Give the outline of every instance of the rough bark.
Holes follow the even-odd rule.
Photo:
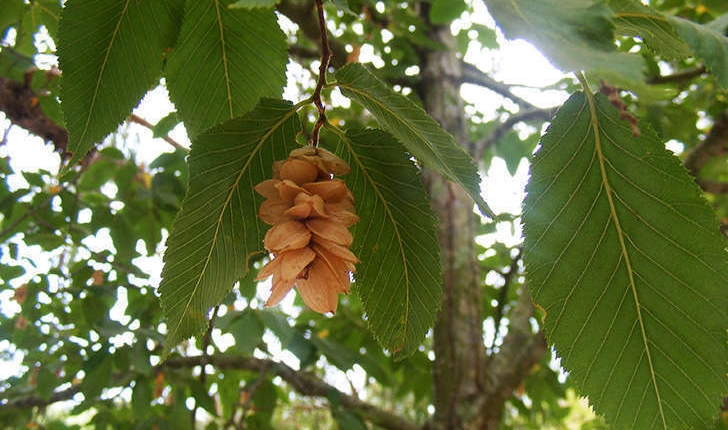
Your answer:
[[[440,174],[425,169],[423,175],[432,206],[439,220],[439,239],[442,251],[444,283],[441,310],[434,328],[434,349],[436,358],[433,364],[435,414],[429,427],[435,429],[452,429],[483,428],[484,418],[480,414],[484,375],[485,351],[483,346],[481,280],[477,263],[474,239],[475,233],[475,218],[472,201],[460,187],[444,179]],[[426,52],[423,64],[423,84],[420,88],[423,101],[428,112],[460,142],[468,142],[467,131],[459,89],[462,72],[454,49]],[[447,46],[453,47],[454,40],[448,27],[434,27],[430,37]]]

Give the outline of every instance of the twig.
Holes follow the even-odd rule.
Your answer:
[[[495,330],[494,343],[500,334],[500,324],[505,312],[505,307],[511,283],[519,268],[519,262],[521,258],[523,249],[519,247],[516,255],[512,260],[509,267],[509,272],[500,274],[503,277],[504,283],[499,294],[498,303],[494,320],[494,326]]]
[[[485,152],[500,139],[517,123],[535,120],[547,121],[553,116],[554,108],[543,109],[537,108],[530,108],[512,115],[494,129],[483,139],[475,143],[473,156],[475,160],[480,160]]]
[[[212,331],[221,305],[214,306],[214,308],[208,324],[208,327],[202,339],[202,352],[200,364],[200,373],[199,380],[203,389],[206,382],[206,370],[205,370],[209,356],[207,349],[211,342]],[[197,401],[191,411],[191,428],[196,429],[196,416],[198,408],[198,404]]]
[[[154,126],[151,123],[135,114],[131,114],[128,118],[128,121],[139,124],[147,128],[152,131],[154,130]],[[177,149],[181,149],[188,152],[187,148],[176,141],[168,135],[166,135],[161,138]]]
[[[247,395],[242,405],[242,414],[239,422],[244,422],[245,418],[247,414],[250,409],[250,405],[252,398],[255,394],[258,389],[262,385],[266,378],[268,368],[266,367],[260,371],[259,376],[253,384],[249,387],[243,387],[244,392],[248,394]]]
[[[42,202],[36,206],[30,208],[6,227],[0,231],[0,241],[4,241],[10,234],[15,233],[15,229],[24,221],[29,217],[35,215],[39,211],[43,209],[48,206],[55,195],[51,195]]]
[[[522,108],[527,109],[538,109],[538,107],[516,95],[512,93],[511,86],[504,84],[493,79],[472,64],[463,61],[461,64],[463,74],[460,83],[469,83],[484,87],[493,91],[511,100]]]
[[[660,76],[660,75],[647,78],[645,83],[652,84],[661,84],[688,81],[705,73],[706,73],[706,67],[703,65],[695,68],[682,71],[676,73],[671,75]]]
[[[318,111],[318,118],[314,126],[310,143],[314,148],[318,145],[320,129],[326,121],[325,110],[325,105],[321,99],[322,88],[326,83],[326,74],[332,54],[329,47],[324,13],[322,0],[315,0],[316,7],[320,32],[321,48],[321,57],[319,69],[319,74],[316,86],[312,98],[315,105]]]
[[[524,379],[546,351],[547,345],[543,332],[532,333],[530,322],[533,307],[530,302],[530,295],[526,286],[523,286],[519,297],[510,315],[509,331],[503,342],[503,346],[498,354],[497,353],[489,363],[487,373],[489,381],[486,391],[488,401],[485,413],[489,418],[492,428],[497,428],[506,400],[512,396],[513,391]]]
[[[696,176],[705,164],[715,157],[725,154],[728,149],[728,110],[725,110],[717,116],[711,129],[705,139],[688,154],[685,160],[684,164],[691,174]]]
[[[715,194],[728,194],[728,183],[719,181],[707,180],[697,180],[698,185],[705,191]]]

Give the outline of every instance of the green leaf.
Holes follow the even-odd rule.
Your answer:
[[[609,0],[608,4],[615,14],[614,21],[617,32],[624,35],[641,37],[647,45],[658,54],[671,59],[681,59],[692,55],[692,51],[685,41],[679,37],[665,16],[650,7],[632,0]]]
[[[440,24],[447,24],[459,17],[463,12],[467,10],[467,4],[462,0],[434,0],[430,8],[429,15],[430,22],[435,25]]]
[[[281,0],[239,0],[229,6],[229,8],[268,8],[273,7]]]
[[[428,201],[418,172],[405,151],[391,135],[377,130],[350,131],[341,138],[339,154],[348,162],[352,170],[345,180],[356,198],[356,208],[361,221],[354,226],[352,250],[362,262],[357,265],[356,283],[369,326],[378,342],[385,348],[402,358],[414,352],[433,323],[440,301],[442,279],[436,220]]]
[[[728,387],[726,380],[726,340],[728,264],[725,239],[720,234],[713,213],[692,178],[646,124],[641,124],[642,136],[634,137],[630,126],[604,96],[576,93],[566,102],[553,121],[533,162],[524,210],[525,259],[529,284],[535,302],[546,311],[544,329],[573,380],[599,412],[617,428],[706,428],[714,420]]]
[[[643,60],[637,55],[616,52],[614,41],[614,28],[611,10],[602,3],[594,3],[590,0],[487,0],[488,10],[504,33],[510,39],[523,38],[533,44],[557,67],[565,71],[609,71],[618,73],[634,80],[642,79]]]
[[[258,315],[252,309],[245,309],[231,324],[228,330],[233,336],[235,341],[236,350],[248,354],[252,354],[255,348],[262,340],[265,329]]]
[[[153,127],[152,131],[155,138],[161,138],[167,136],[181,121],[176,111],[173,111],[158,121]]]
[[[483,214],[491,218],[495,216],[480,194],[480,180],[476,167],[467,152],[420,107],[404,96],[395,92],[377,78],[363,66],[357,63],[351,63],[338,70],[335,75],[339,86],[343,94],[359,103],[371,112],[383,129],[396,137],[412,155],[425,165],[440,172],[449,179],[461,185],[473,199]]]
[[[704,61],[706,68],[714,74],[718,83],[724,88],[728,88],[728,38],[722,32],[718,32],[706,26],[695,23],[678,17],[668,16],[670,22],[678,33],[694,51],[696,55]]]
[[[240,116],[252,109],[261,97],[280,97],[286,78],[285,74],[288,58],[285,38],[277,23],[277,19],[273,10],[259,9],[252,10],[228,8],[232,0],[217,0],[207,1],[187,0],[185,17],[176,48],[169,55],[166,73],[170,95],[191,137],[212,126],[234,117]]]
[[[296,147],[295,136],[300,130],[300,123],[291,104],[283,101],[263,100],[254,110],[244,117],[231,120],[200,135],[193,141],[189,159],[190,171],[190,183],[180,211],[175,219],[164,257],[165,264],[159,289],[168,331],[166,351],[184,339],[201,332],[205,326],[206,315],[210,307],[220,303],[236,281],[247,269],[246,261],[249,255],[261,250],[265,231],[257,218],[258,205],[263,199],[253,191],[253,186],[268,177],[273,161],[287,157],[289,151]]]
[[[68,150],[74,154],[67,166],[71,166],[84,157],[91,147],[117,128],[148,89],[156,85],[161,74],[163,53],[171,33],[175,33],[174,12],[168,1],[141,2],[129,0],[68,0],[62,12],[58,49],[60,66],[63,71],[60,95],[69,135]]]

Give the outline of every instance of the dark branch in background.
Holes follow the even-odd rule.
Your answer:
[[[495,317],[494,318],[494,324],[495,332],[494,341],[498,338],[500,331],[500,324],[504,315],[505,307],[507,301],[508,293],[514,277],[517,273],[523,250],[519,247],[516,255],[512,260],[507,273],[501,274],[504,280],[504,283],[499,294]]]
[[[325,111],[326,107],[321,98],[321,92],[326,82],[326,74],[332,54],[330,50],[328,41],[325,18],[323,8],[322,0],[315,0],[318,21],[320,32],[321,54],[318,80],[312,98],[318,112],[318,118],[314,126],[310,143],[314,148],[318,145],[320,129],[326,121]]]
[[[265,371],[270,375],[279,376],[301,394],[306,396],[325,397],[336,395],[342,406],[358,414],[364,419],[385,429],[412,430],[420,429],[419,426],[398,416],[355,398],[340,391],[311,374],[297,371],[284,364],[269,360],[221,354],[209,357],[209,363],[220,369],[242,369],[261,372]],[[174,357],[167,360],[163,366],[170,368],[187,368],[199,365],[202,357]]]
[[[200,366],[200,374],[199,379],[201,386],[205,387],[206,379],[206,367],[209,356],[207,350],[211,343],[212,339],[212,333],[214,326],[220,307],[220,304],[214,307],[212,314],[208,323],[208,327],[202,339],[201,352],[202,352]],[[196,418],[198,407],[198,402],[195,402],[195,406],[191,409],[191,428],[196,429]]]
[[[152,131],[154,130],[154,125],[149,122],[143,118],[142,118],[135,114],[131,114],[127,119],[127,121],[132,123],[136,123],[143,126]],[[161,138],[177,149],[181,149],[185,151],[189,151],[186,147],[182,145],[168,135],[166,135]]]
[[[556,108],[548,108],[544,109],[538,108],[530,108],[512,115],[503,122],[499,124],[483,139],[474,144],[474,150],[473,159],[480,160],[486,151],[499,140],[518,123],[536,120],[545,121],[549,121],[555,112]]]
[[[272,376],[279,376],[301,395],[315,397],[328,398],[333,395],[337,397],[341,406],[359,415],[364,419],[382,428],[390,430],[418,430],[422,427],[397,415],[370,404],[344,393],[309,373],[295,370],[285,364],[269,360],[225,354],[218,354],[209,356],[173,357],[168,359],[163,363],[154,367],[153,374],[168,369],[175,369],[192,368],[209,364],[220,370],[230,369],[255,371]],[[55,393],[49,399],[44,399],[34,396],[26,396],[7,400],[6,404],[0,404],[0,411],[5,412],[9,409],[36,407],[43,407],[54,403],[71,399],[75,394],[80,392],[80,385],[74,385],[68,389]],[[119,378],[119,380],[126,380],[129,378]]]
[[[660,75],[647,78],[645,83],[652,84],[679,83],[688,81],[699,76],[706,73],[706,67],[704,65],[691,69],[686,70],[670,75],[660,76]]]
[[[68,155],[66,152],[68,140],[68,134],[66,130],[48,117],[42,110],[39,103],[39,96],[29,86],[33,71],[27,71],[26,76],[26,82],[22,83],[0,76],[0,109],[12,123],[24,129],[33,134],[53,143],[55,149],[64,155]]]
[[[547,345],[543,331],[533,334],[530,321],[533,308],[530,301],[530,295],[526,286],[522,286],[519,298],[510,314],[509,331],[498,354],[494,355],[488,364],[488,370],[485,375],[489,380],[487,386],[487,394],[486,415],[491,417],[490,428],[498,428],[502,412],[506,401],[512,396],[514,391],[528,375],[535,364],[539,362],[546,350]]]
[[[493,91],[511,100],[523,109],[538,109],[536,106],[516,95],[512,93],[511,86],[497,81],[492,78],[472,64],[463,61],[461,64],[463,76],[462,74],[461,84],[468,83],[484,87]]]
[[[719,181],[707,180],[698,179],[697,182],[700,187],[705,191],[715,194],[728,194],[728,183]]]
[[[712,128],[704,140],[689,153],[684,163],[685,166],[693,176],[697,176],[702,167],[712,159],[724,155],[728,150],[728,110],[725,110],[716,117]]]

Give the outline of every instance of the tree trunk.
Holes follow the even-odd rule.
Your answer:
[[[481,429],[493,430],[499,427],[505,403],[545,352],[546,343],[542,333],[532,333],[531,324],[532,308],[527,288],[523,287],[509,315],[509,329],[497,355],[486,356],[483,335],[484,308],[482,294],[482,280],[477,259],[475,237],[476,215],[473,211],[474,203],[461,187],[445,179],[438,173],[425,169],[422,173],[431,204],[439,220],[439,239],[441,247],[444,283],[441,309],[434,327],[434,350],[436,357],[433,365],[435,414],[426,428],[436,430]],[[426,110],[472,154],[462,99],[459,92],[462,72],[460,59],[456,56],[455,41],[448,26],[433,26],[429,37],[444,45],[447,49],[426,51],[423,55],[422,86],[418,89]]]
[[[484,428],[483,418],[480,414],[481,405],[479,400],[483,391],[485,354],[483,342],[482,317],[481,278],[476,258],[475,237],[475,217],[472,200],[461,187],[446,180],[439,174],[429,170],[424,170],[424,180],[433,208],[439,220],[439,239],[441,248],[444,280],[441,310],[434,328],[434,349],[436,358],[433,364],[435,413],[431,426],[436,429],[455,429]],[[423,63],[421,95],[426,109],[458,142],[465,143],[469,141],[462,100],[459,93],[460,63],[455,53],[453,37],[448,27],[433,27],[431,38],[445,45],[449,49],[426,52]]]

